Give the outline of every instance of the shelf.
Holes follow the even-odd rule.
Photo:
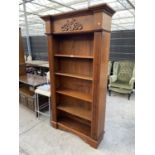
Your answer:
[[[77,107],[73,106],[66,105],[62,104],[64,105],[60,105],[56,108],[60,110],[68,113],[81,118],[86,120],[91,121],[91,111],[83,108],[81,107],[75,106]]]
[[[30,91],[28,87],[21,87],[20,89],[19,87],[19,92],[25,94],[25,95],[33,97],[34,96],[34,92]]]
[[[67,89],[60,89],[62,90],[57,90],[56,93],[62,94],[68,96],[82,100],[90,102],[92,102],[92,98],[90,94],[88,94],[76,91]]]
[[[64,129],[72,131],[74,133],[80,134],[78,133],[82,134],[81,133],[85,135],[90,137],[90,126],[87,125],[79,122],[73,119],[66,117],[68,118],[64,117],[62,119],[61,117],[58,121],[58,125],[60,128],[64,128]]]
[[[72,55],[60,54],[56,54],[53,56],[58,57],[63,57],[70,58],[74,58],[87,59],[93,59],[93,56],[89,56],[77,55]]]
[[[65,76],[70,77],[81,79],[92,81],[93,80],[92,77],[78,74],[65,73],[57,72],[56,71],[55,75]]]

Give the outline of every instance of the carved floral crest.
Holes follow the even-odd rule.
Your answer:
[[[72,20],[67,20],[67,22],[63,25],[61,27],[62,32],[63,31],[68,31],[66,32],[71,31],[82,30],[83,28],[82,24],[80,24],[80,23],[75,20],[77,19],[70,19]]]

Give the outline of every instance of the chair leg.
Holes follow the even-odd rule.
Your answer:
[[[111,95],[111,90],[108,90],[109,94],[110,97]]]
[[[129,101],[132,93],[129,93],[128,95],[128,99]]]

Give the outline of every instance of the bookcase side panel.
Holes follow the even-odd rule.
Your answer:
[[[105,111],[106,105],[106,101],[107,83],[107,77],[108,61],[109,55],[110,37],[110,33],[106,32],[95,32],[94,35],[94,55],[93,74],[93,96],[92,115],[92,125],[91,134],[92,138],[96,139],[97,140],[101,140],[104,132]]]
[[[101,138],[104,133],[105,118],[106,102],[107,82],[108,74],[107,76],[108,68],[109,55],[110,41],[110,33],[108,32],[103,31],[101,34],[102,39],[101,50],[101,56],[100,71],[99,80],[100,78],[99,83],[99,90],[98,99],[99,97],[98,106],[98,111],[97,109],[98,113],[97,126],[97,135],[98,139],[100,136]]]
[[[50,79],[52,87],[51,88],[51,108],[52,114],[51,116],[52,124],[55,128],[56,126],[57,119],[56,104],[56,98],[55,83],[55,78],[54,71],[55,65],[54,54],[56,50],[56,46],[57,44],[55,42],[54,38],[52,34],[48,34],[47,36],[48,46],[48,59],[49,63]]]
[[[91,97],[93,97],[92,110],[92,116],[91,133],[91,137],[96,140],[97,140],[97,129],[98,123],[97,125],[98,115],[98,110],[99,94],[98,96],[99,92],[99,84],[100,76],[99,78],[100,72],[101,55],[101,40],[102,38],[101,33],[103,32],[94,32],[94,38],[93,51],[94,55],[93,70],[93,88],[92,92],[93,96]]]

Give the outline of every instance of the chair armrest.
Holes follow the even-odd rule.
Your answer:
[[[129,80],[129,85],[133,86],[135,81],[135,80],[134,76],[133,78],[131,78],[130,82]]]
[[[112,75],[109,77],[110,83],[117,81],[115,80],[117,80],[117,76],[116,75]]]

